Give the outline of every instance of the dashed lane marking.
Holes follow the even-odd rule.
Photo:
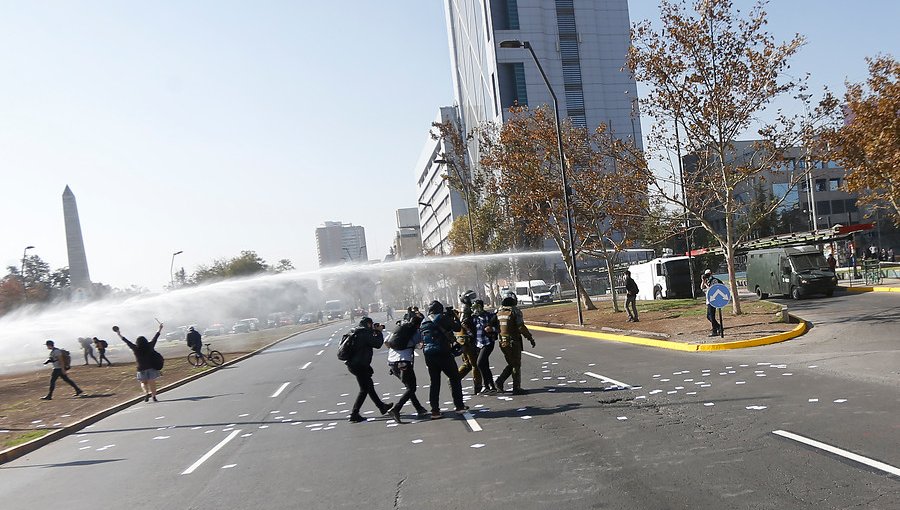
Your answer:
[[[868,466],[896,476],[900,476],[900,468],[895,467],[834,446],[786,431],[782,430],[777,430],[772,433],[801,443],[802,443]]]
[[[299,369],[303,370],[307,369],[310,366],[311,362],[308,362],[306,363]]]
[[[211,450],[205,454],[193,464],[181,473],[182,475],[191,474],[201,465],[242,431],[240,430],[236,430],[231,432],[228,436],[215,446]]]
[[[324,353],[324,350],[325,349],[321,350],[315,355],[318,356],[319,356]]]
[[[477,422],[473,415],[466,411],[463,415],[468,425],[473,432],[478,432],[483,430],[481,426]]]
[[[522,354],[539,359],[544,359],[544,357],[540,355],[534,354],[530,352],[522,350]]]
[[[630,389],[633,387],[630,385],[592,372],[584,372],[585,375],[596,378],[596,379],[616,385],[626,389]]]
[[[290,383],[291,382],[285,382],[272,394],[270,398],[274,398],[280,395],[283,391]]]

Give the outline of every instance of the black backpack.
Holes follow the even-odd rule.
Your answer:
[[[154,350],[152,353],[152,368],[156,370],[162,370],[164,365],[164,357],[158,352]]]
[[[354,358],[353,357],[357,350],[357,343],[356,330],[346,333],[342,337],[337,352],[337,358],[341,361],[347,362]]]
[[[410,322],[402,323],[395,328],[390,337],[385,343],[390,348],[396,350],[404,350],[413,347],[411,344],[417,330],[416,326]]]

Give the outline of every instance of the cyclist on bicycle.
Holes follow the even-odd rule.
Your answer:
[[[202,347],[203,347],[201,335],[192,325],[187,332],[186,338],[188,347],[192,349],[196,353],[203,358]]]

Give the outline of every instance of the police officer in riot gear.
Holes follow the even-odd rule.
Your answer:
[[[500,348],[508,364],[494,383],[498,391],[504,391],[505,380],[511,375],[513,383],[513,395],[520,395],[527,394],[521,387],[521,355],[523,348],[523,337],[529,340],[532,346],[535,347],[535,342],[532,335],[525,325],[523,316],[517,306],[517,298],[511,293],[501,301],[501,307],[496,313],[497,320],[500,328],[499,340]]]
[[[477,368],[477,363],[479,350],[476,344],[474,332],[472,306],[473,302],[477,296],[474,291],[469,290],[459,296],[459,300],[463,307],[459,317],[461,326],[461,330],[456,333],[456,341],[463,347],[462,356],[462,364],[459,368],[459,374],[461,381],[471,370],[473,374],[474,395],[480,393],[483,387],[483,383],[480,372]]]

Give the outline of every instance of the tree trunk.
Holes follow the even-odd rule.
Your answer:
[[[618,301],[618,296],[616,291],[615,284],[613,269],[613,265],[608,256],[605,257],[606,266],[608,273],[608,277],[612,298],[613,308],[616,313],[620,312]]]
[[[735,273],[734,249],[735,243],[733,233],[733,216],[726,213],[726,239],[725,254],[727,263],[729,284],[732,296],[732,307],[734,315],[742,315]]]

